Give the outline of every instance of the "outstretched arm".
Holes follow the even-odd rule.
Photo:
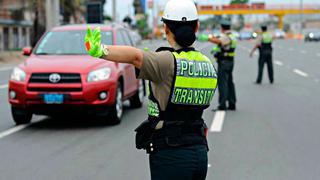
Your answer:
[[[89,26],[87,32],[85,39],[85,43],[86,49],[91,56],[115,62],[124,63],[128,63],[134,65],[135,67],[140,69],[142,65],[143,61],[143,54],[141,50],[133,47],[127,46],[112,46],[102,45],[101,42],[101,35],[100,28],[98,27],[92,32],[91,28]]]
[[[211,42],[215,44],[220,45],[222,44],[222,43],[220,39],[213,36],[214,35],[209,35],[208,39],[210,43]]]
[[[253,48],[250,53],[250,57],[252,57],[254,52],[257,50],[255,49],[258,49],[260,45],[258,44],[256,44]]]
[[[201,35],[197,38],[201,41],[208,41],[218,45],[222,44],[221,40],[218,38],[217,38],[210,34],[211,35],[207,35],[203,34]]]
[[[100,58],[107,60],[115,62],[124,63],[128,63],[133,65],[137,68],[140,69],[143,63],[143,54],[141,50],[130,46],[104,46],[103,44],[102,48],[107,48],[109,52],[109,54],[108,55],[104,55]]]

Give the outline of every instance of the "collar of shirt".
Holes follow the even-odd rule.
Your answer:
[[[182,47],[176,43],[174,47],[172,48],[175,50],[179,50],[183,48],[184,47]],[[193,48],[193,46],[189,46],[188,48]]]

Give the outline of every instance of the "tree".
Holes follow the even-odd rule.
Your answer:
[[[250,0],[231,0],[230,4],[247,4],[249,1]]]
[[[245,23],[244,22],[244,17],[243,15],[239,15],[238,17],[238,21],[239,23],[237,27],[235,28],[238,30],[242,29],[243,28]],[[249,1],[250,0],[231,0],[230,4],[247,4]]]
[[[33,25],[31,32],[31,46],[34,47],[45,31],[45,2],[42,0],[29,0],[28,2],[27,0],[27,5],[26,9],[31,10],[29,11],[34,12]]]
[[[79,19],[78,14],[82,14],[85,13],[84,8],[84,4],[85,6],[86,2],[100,2],[102,3],[102,7],[106,2],[106,0],[60,0],[61,12],[61,13],[63,17],[63,24],[67,24],[71,23],[71,17],[74,19],[75,23],[80,23]]]

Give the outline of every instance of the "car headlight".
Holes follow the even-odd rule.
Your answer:
[[[109,79],[109,78],[111,74],[111,69],[109,68],[104,68],[100,69],[92,71],[88,74],[87,81],[90,82],[95,82]]]
[[[313,38],[314,36],[313,32],[312,34],[311,32],[309,35],[310,38]]]
[[[258,34],[254,32],[252,35],[255,39],[258,35]]]
[[[15,68],[14,68],[12,72],[11,77],[10,79],[13,80],[21,82],[24,82],[26,78],[26,73],[21,69],[17,67]]]

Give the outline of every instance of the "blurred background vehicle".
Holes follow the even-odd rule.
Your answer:
[[[306,31],[304,39],[306,42],[313,41],[320,41],[320,29],[313,29],[311,30],[307,30],[307,33]]]
[[[136,31],[129,31],[131,35],[131,36],[134,46],[140,45],[142,40],[142,38],[140,34]]]
[[[239,39],[242,40],[248,40],[253,39],[253,33],[250,31],[241,31],[239,34]]]
[[[144,95],[144,82],[135,78],[135,68],[131,65],[111,62],[89,56],[85,50],[84,41],[87,25],[72,25],[56,27],[44,35],[33,50],[30,48],[23,48],[24,55],[30,56],[25,62],[21,64],[13,70],[9,84],[9,101],[11,105],[13,119],[18,124],[30,123],[33,114],[37,114],[53,116],[69,114],[82,114],[94,116],[115,124],[120,123],[123,112],[123,100],[130,100],[131,107],[141,107],[143,102]],[[121,26],[96,24],[91,27],[101,26],[102,43],[112,45],[124,45],[133,46],[132,35],[128,29]]]
[[[286,36],[285,30],[284,32],[282,29],[276,29],[275,31],[274,29],[273,35],[275,38],[280,39],[284,39]]]
[[[258,32],[256,31],[255,30],[252,34],[252,38],[254,39],[258,37]]]

